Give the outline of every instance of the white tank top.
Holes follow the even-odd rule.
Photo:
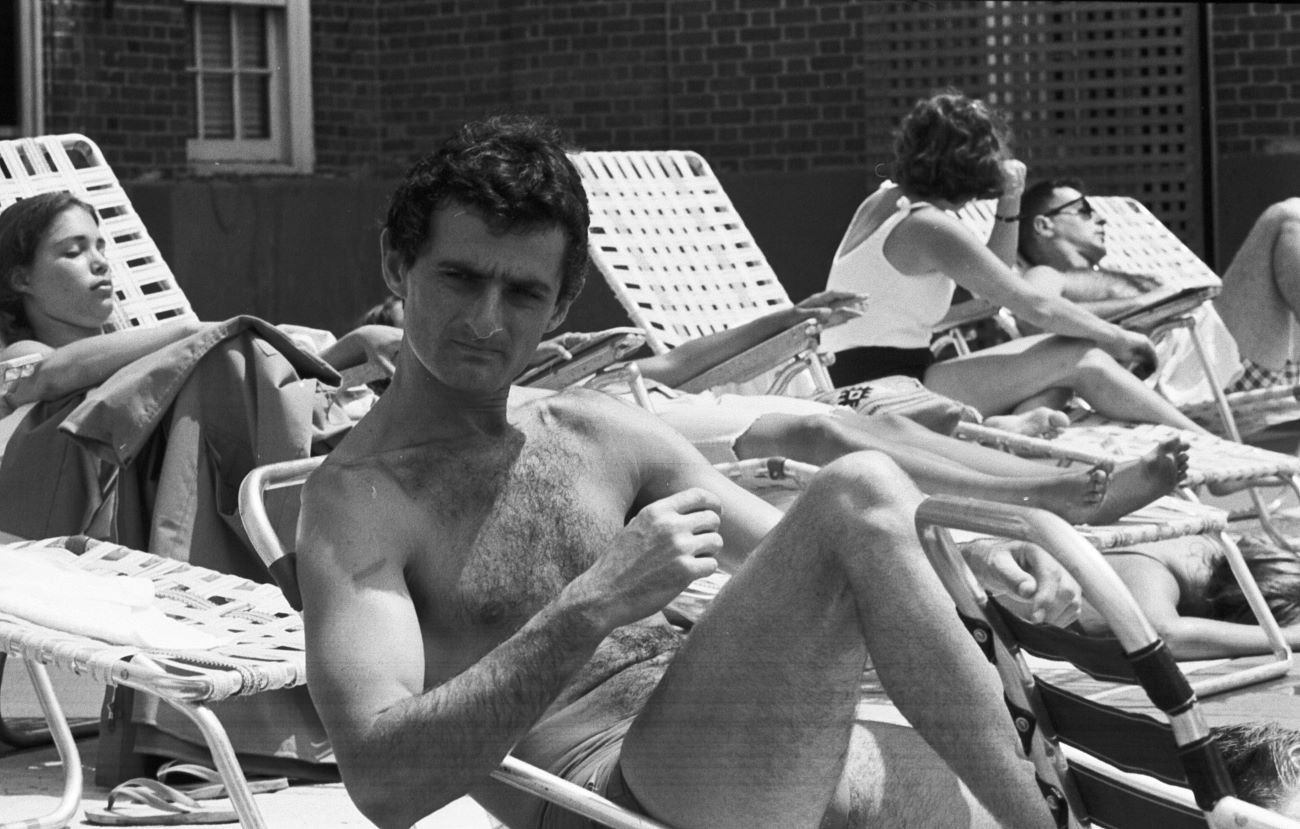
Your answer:
[[[898,200],[897,210],[854,248],[845,253],[843,239],[830,269],[827,289],[869,293],[870,297],[864,315],[846,323],[823,331],[820,340],[830,350],[839,351],[862,346],[884,346],[909,349],[928,348],[932,330],[948,311],[956,284],[942,272],[934,271],[922,274],[904,274],[892,266],[884,255],[883,247],[894,227],[904,218],[920,208],[934,207],[927,202],[913,202],[903,197]],[[866,202],[858,209],[844,237],[846,241],[864,217]]]

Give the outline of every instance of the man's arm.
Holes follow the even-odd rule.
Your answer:
[[[976,295],[1008,309],[1040,330],[1091,340],[1122,364],[1133,364],[1147,370],[1154,369],[1157,361],[1154,347],[1148,338],[1105,321],[1076,304],[1056,294],[1044,291],[1031,281],[1017,276],[986,248],[976,243],[967,230],[952,217],[940,211],[919,211],[896,229],[887,243],[887,251],[894,246],[922,251],[929,267],[940,270]]]
[[[309,483],[303,501],[297,570],[304,600],[309,686],[330,738],[350,795],[366,816],[380,825],[406,827],[483,782],[509,749],[549,706],[568,679],[584,664],[607,632],[579,605],[562,596],[475,664],[426,693],[426,675],[438,666],[425,666],[425,640],[405,578],[406,549],[416,542],[395,529],[428,524],[392,505],[410,503],[382,476],[324,467]]]
[[[480,785],[509,749],[529,730],[610,631],[655,613],[696,579],[715,570],[727,534],[729,547],[750,544],[750,529],[735,529],[747,512],[705,488],[664,486],[670,479],[685,485],[693,477],[666,475],[649,467],[679,455],[670,448],[653,459],[643,450],[651,444],[630,440],[597,449],[609,454],[631,451],[635,481],[646,480],[644,505],[596,562],[519,630],[457,675],[426,691],[426,676],[439,674],[424,658],[426,644],[406,582],[406,550],[428,550],[428,538],[404,537],[397,527],[420,528],[428,523],[391,505],[410,502],[381,476],[322,467],[305,491],[298,559],[307,639],[309,686],[333,744],[350,795],[366,816],[382,826],[405,826]],[[591,422],[619,420],[619,413],[642,414],[608,397],[591,393],[582,407],[598,409]],[[697,453],[694,459],[712,474],[700,478],[724,490],[731,483],[718,476]]]

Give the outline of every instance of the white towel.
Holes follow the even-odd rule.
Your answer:
[[[23,546],[0,546],[0,611],[49,628],[100,639],[111,643],[163,650],[207,649],[221,644],[221,640],[197,628],[166,617],[156,602],[152,581],[145,578],[90,573],[75,566],[76,555],[61,547]]]

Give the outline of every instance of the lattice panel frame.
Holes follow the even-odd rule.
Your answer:
[[[1090,191],[1133,196],[1148,207],[1193,250],[1202,255],[1209,235],[1205,226],[1202,131],[1205,110],[1201,101],[1200,12],[1193,3],[1017,2],[992,0],[988,2],[876,3],[867,5],[865,30],[867,136],[869,156],[883,162],[892,157],[892,131],[915,100],[948,85],[986,100],[1007,114],[1016,135],[1015,152],[1030,165],[1031,179],[1072,175],[1084,179]]]
[[[192,308],[112,170],[94,142],[81,134],[67,134],[0,141],[0,211],[24,197],[52,191],[67,191],[93,206],[99,214],[114,290],[115,308],[105,330],[154,325],[163,320],[195,317]]]

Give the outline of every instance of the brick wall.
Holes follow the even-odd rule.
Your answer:
[[[591,148],[655,148],[689,146],[706,154],[720,169],[788,171],[858,163],[861,158],[861,4],[804,0],[685,0],[588,2],[584,0],[518,0],[512,3],[385,3],[380,25],[384,102],[384,159],[415,155],[461,121],[495,111],[513,110],[548,115],[570,130],[578,143]]]
[[[55,0],[44,5],[45,16],[46,133],[81,132],[99,143],[120,175],[137,176],[153,170],[183,169],[185,161],[185,139],[192,122],[192,92],[184,82],[184,18],[175,4],[156,2],[88,2],[84,0]]]
[[[549,115],[571,130],[578,142],[593,148],[689,146],[703,152],[720,171],[777,172],[861,167],[866,163],[864,18],[871,9],[855,0],[456,0],[312,0],[312,37],[317,169],[326,175],[394,175],[460,121],[494,111],[520,110]],[[174,0],[45,0],[47,132],[82,131],[97,139],[123,178],[184,175],[184,143],[193,119],[191,89],[184,71],[187,43],[183,4]],[[1210,16],[1211,57],[1216,81],[1216,127],[1220,154],[1300,152],[1300,4],[1216,3]]]
[[[1214,3],[1210,20],[1212,59],[1217,100],[1215,111],[1219,155],[1234,155],[1254,153],[1277,154],[1300,154],[1300,3]]]
[[[780,172],[859,166],[863,160],[862,4],[848,0],[518,0],[427,2],[412,0],[312,0],[312,62],[317,171],[325,175],[395,175],[459,122],[496,111],[525,111],[553,117],[585,147],[637,149],[687,145],[706,154],[719,170]],[[184,5],[176,0],[46,0],[47,132],[84,131],[100,144],[122,178],[185,175],[185,142],[193,121],[192,90],[185,72],[187,43]]]

